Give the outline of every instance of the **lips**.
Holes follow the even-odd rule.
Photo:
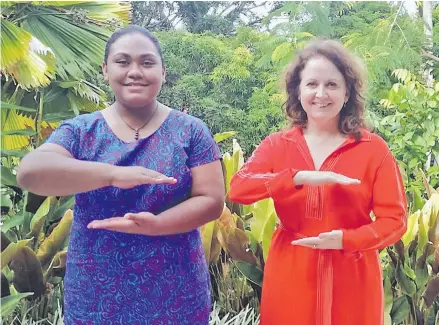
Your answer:
[[[144,87],[148,86],[146,84],[136,83],[128,83],[123,85],[125,86],[140,87]]]
[[[324,108],[330,105],[330,103],[325,104],[321,103],[314,103],[312,104],[320,108]]]

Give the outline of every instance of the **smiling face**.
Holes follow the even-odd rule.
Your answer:
[[[349,97],[344,76],[331,61],[322,56],[317,56],[310,59],[306,64],[301,73],[301,80],[299,90],[299,99],[303,108],[307,115],[308,121],[311,120],[320,124],[325,123],[338,121],[341,109]]]
[[[117,102],[124,107],[136,109],[147,107],[151,105],[160,91],[165,74],[165,68],[162,63],[160,55],[154,43],[147,37],[139,33],[131,33],[122,36],[112,43],[110,47],[107,62],[102,65],[104,77],[114,92]]]

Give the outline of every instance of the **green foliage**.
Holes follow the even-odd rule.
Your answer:
[[[384,272],[385,312],[386,319],[394,324],[408,323],[416,325],[425,324],[436,324],[435,318],[439,311],[438,297],[439,293],[438,277],[439,269],[439,234],[436,229],[438,225],[439,199],[439,192],[433,190],[430,198],[421,209],[409,216],[407,232],[399,242],[380,253]]]
[[[428,154],[430,153],[434,164],[438,164],[435,157],[439,155],[439,113],[437,109],[439,106],[439,83],[436,83],[429,87],[419,80],[415,75],[404,69],[399,69],[392,72],[398,81],[393,85],[386,98],[381,100],[380,103],[387,111],[387,116],[377,123],[378,129],[388,142],[392,150],[404,169],[409,181],[408,186],[411,191],[411,184],[410,180],[414,178],[414,169],[426,166]],[[429,170],[428,173],[437,173],[437,170]],[[433,186],[437,186],[437,180],[434,180]]]

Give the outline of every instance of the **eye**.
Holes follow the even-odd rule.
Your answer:
[[[128,61],[124,60],[117,60],[116,63],[119,64],[124,64],[122,65],[128,64]]]
[[[307,85],[309,87],[315,87],[317,85],[316,82],[315,82],[311,81],[313,82],[308,82]]]
[[[329,87],[333,88],[337,87],[337,84],[334,82],[329,82],[328,85]]]
[[[154,65],[154,62],[150,61],[144,61],[143,64],[145,66],[149,66]]]

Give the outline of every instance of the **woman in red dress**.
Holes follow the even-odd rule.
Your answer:
[[[280,223],[273,236],[264,272],[261,308],[261,325],[379,325],[383,323],[383,282],[378,250],[397,242],[406,231],[406,200],[401,176],[395,159],[384,140],[366,130],[363,119],[364,107],[362,64],[337,41],[317,40],[309,43],[289,67],[286,76],[287,101],[286,112],[291,123],[289,129],[272,134],[265,138],[239,172],[231,180],[230,200],[244,204],[250,204],[269,197],[273,199]]]

